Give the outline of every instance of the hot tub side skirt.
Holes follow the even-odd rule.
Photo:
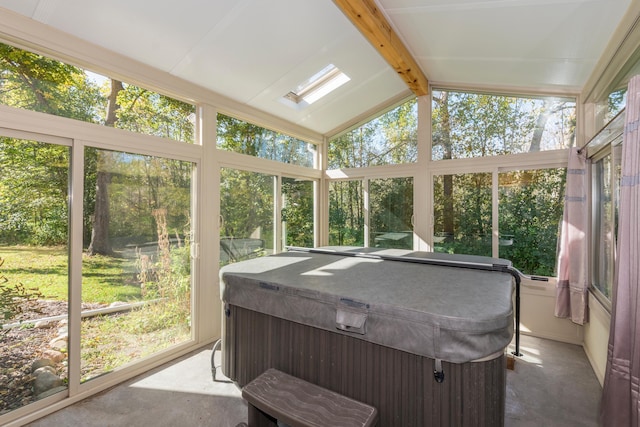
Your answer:
[[[227,305],[224,317],[223,346],[223,372],[242,387],[271,367],[373,406],[379,410],[379,426],[427,427],[432,426],[504,426],[506,383],[506,361],[504,353],[486,361],[459,363],[441,362],[446,379],[440,384],[434,378],[434,359],[374,343],[351,336],[306,325],[233,305]]]

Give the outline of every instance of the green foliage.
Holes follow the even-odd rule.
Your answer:
[[[525,98],[487,94],[446,91],[434,91],[432,99],[432,156],[434,160],[469,158],[537,151],[547,149],[560,149],[569,147],[574,143],[575,125],[575,104],[574,100]]]
[[[98,122],[99,116],[97,106],[105,102],[98,86],[87,78],[83,70],[73,66],[4,44],[0,43],[0,103],[11,106],[89,122]]]
[[[413,208],[413,178],[393,178],[391,179],[378,179],[369,181],[369,206],[370,246],[389,247],[413,249],[412,224]],[[376,240],[377,237],[389,232],[396,233],[402,233],[406,236],[397,240]]]
[[[312,181],[297,180],[290,178],[282,178],[282,193],[286,201],[281,213],[282,217],[282,221],[286,224],[286,245],[306,247],[313,247],[314,241],[314,225],[313,221],[314,215],[314,187]]]
[[[340,181],[331,183],[329,193],[329,245],[364,246],[364,205],[362,181]]]
[[[444,175],[434,176],[434,232],[437,237],[444,238],[442,242],[436,244],[436,250],[448,253],[461,253],[473,255],[491,256],[492,210],[492,178],[490,173],[472,173],[468,174]],[[451,180],[451,189],[447,190],[447,179]]]
[[[22,305],[27,302],[42,298],[45,296],[36,288],[27,288],[20,282],[10,282],[6,276],[0,274],[0,313],[5,321],[12,319],[22,312]],[[0,267],[2,267],[4,263],[4,259],[0,257]]]
[[[189,324],[191,316],[191,290],[189,240],[181,241],[172,248],[169,239],[165,209],[157,209],[153,214],[156,220],[158,241],[158,250],[155,262],[146,256],[138,256],[139,273],[138,277],[141,283],[142,293],[146,301],[153,301],[143,307],[147,320],[135,327],[142,327],[148,332],[155,327],[159,329],[168,325],[183,324]]]
[[[68,188],[69,148],[39,142],[9,138],[0,138],[0,243],[9,244],[31,244],[52,245],[67,244],[68,212],[67,202],[68,196]]]
[[[0,243],[50,245],[67,244],[68,231],[69,148],[55,145],[2,137],[0,141]],[[107,120],[107,101],[113,81],[50,58],[0,43],[0,103],[11,106],[104,125]],[[124,84],[118,94],[115,127],[181,141],[194,142],[195,106],[131,85]],[[162,206],[163,200],[159,200],[159,185],[170,180],[178,187],[190,186],[191,168],[185,166],[185,162],[175,162],[172,168],[155,158],[157,165],[149,166],[150,158],[141,156],[136,165],[141,175],[147,177],[146,183],[152,208]],[[97,191],[97,174],[101,165],[100,150],[88,149],[85,154],[84,241],[88,246],[91,236]],[[114,227],[135,225],[139,223],[146,225],[145,236],[153,236],[155,224],[149,210],[135,221],[120,222],[115,218]],[[121,197],[113,202],[122,211],[136,205],[139,200],[126,200]],[[167,198],[178,204],[184,202],[184,196],[177,198],[168,193]],[[127,176],[126,167],[133,165],[125,160],[121,166],[123,176]],[[127,155],[120,153],[120,160]],[[116,178],[116,184],[123,183]]]
[[[328,169],[364,167],[380,165],[408,163],[417,161],[417,99],[412,99],[351,131],[329,141],[328,154]]]
[[[499,207],[500,231],[513,240],[513,244],[500,247],[500,256],[512,260],[515,267],[528,274],[546,276],[555,276],[556,251],[560,225],[564,204],[564,188],[566,176],[566,169],[545,169],[541,170],[508,172],[500,175]]]
[[[116,127],[133,131],[139,133],[158,136],[178,141],[193,143],[195,139],[194,127],[195,115],[195,107],[191,105],[136,86],[123,84],[124,89],[118,93],[117,100],[118,106]]]
[[[263,239],[267,248],[273,248],[274,177],[269,175],[225,168],[221,170],[220,195],[220,204],[221,214],[224,220],[220,231],[221,237],[248,238],[252,237]]]
[[[217,115],[217,142],[218,148],[225,150],[262,158],[308,167],[314,167],[315,146],[290,136],[283,134],[222,114]]]

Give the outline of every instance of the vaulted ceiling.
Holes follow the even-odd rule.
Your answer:
[[[156,0],[152,2],[129,0],[0,0],[0,6],[95,44],[129,57],[243,103],[324,135],[377,107],[411,93],[405,81],[366,37],[365,30],[359,30],[343,12],[345,5],[374,7],[418,66],[419,70],[432,84],[467,87],[492,87],[578,93],[587,81],[632,0],[334,0],[207,0]],[[317,102],[300,108],[282,101],[282,97],[329,64],[333,64],[350,77],[350,81]]]

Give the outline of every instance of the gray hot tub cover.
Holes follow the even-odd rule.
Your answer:
[[[380,259],[373,257],[356,257],[338,254],[297,252],[293,251],[241,262],[226,266],[221,270],[221,296],[225,305],[233,305],[314,327],[349,335],[378,344],[435,359],[440,359],[454,363],[463,363],[495,356],[506,348],[513,336],[512,277],[509,273],[454,267],[447,267]],[[409,257],[447,259],[447,255],[395,250],[387,253]],[[453,258],[460,261],[507,262],[490,258],[457,256]],[[374,252],[366,249],[363,254]]]

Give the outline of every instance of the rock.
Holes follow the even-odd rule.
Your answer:
[[[33,372],[34,377],[38,378],[37,377],[46,373],[51,373],[55,375],[56,371],[54,367],[52,366],[44,366],[37,369]]]
[[[31,368],[31,372],[34,372],[40,368],[47,366],[54,366],[54,362],[51,359],[47,358],[41,358],[43,359],[38,359],[33,362]]]
[[[43,392],[37,395],[36,396],[36,400],[39,400],[50,396],[60,392],[65,391],[67,390],[67,386],[62,385],[53,388],[49,390]]]
[[[39,329],[47,329],[52,328],[55,324],[56,322],[49,320],[40,320],[35,323],[34,328]]]
[[[58,363],[62,361],[66,358],[65,354],[59,351],[51,349],[50,349],[43,351],[43,356],[51,360],[55,363]]]
[[[50,341],[49,346],[50,347],[56,350],[59,350],[68,348],[68,343],[67,345],[68,338],[68,334],[62,334]]]
[[[38,396],[48,391],[58,387],[62,386],[63,382],[61,378],[54,373],[50,372],[49,367],[40,368],[34,372],[35,378],[33,382],[33,386],[34,394]]]
[[[129,303],[120,301],[116,301],[109,304],[108,308],[117,307],[128,305],[129,305]]]

